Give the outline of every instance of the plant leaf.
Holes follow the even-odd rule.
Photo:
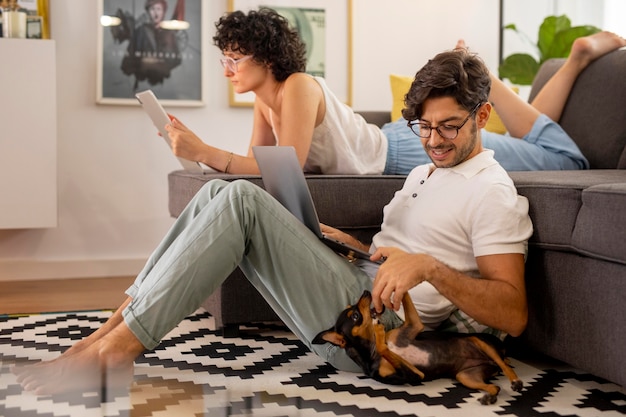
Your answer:
[[[539,28],[538,39],[536,46],[538,51],[539,59],[538,61],[528,54],[513,54],[504,59],[499,68],[499,74],[500,78],[508,78],[512,83],[520,85],[531,85],[540,65],[548,59],[553,58],[563,58],[569,56],[571,49],[573,43],[577,38],[587,36],[600,31],[597,27],[589,25],[571,27],[571,20],[565,15],[560,16],[549,16],[545,18]],[[523,36],[514,24],[509,24],[504,28],[512,30]]]
[[[579,26],[573,27],[557,32],[552,43],[549,47],[546,53],[542,58],[543,60],[539,63],[542,63],[546,60],[552,58],[564,58],[569,56],[573,42],[578,38],[590,35],[601,31],[600,29],[591,25],[586,25],[584,26]]]
[[[560,16],[550,16],[546,17],[540,26],[538,36],[537,46],[539,51],[540,62],[543,62],[554,40],[556,33],[567,29],[571,27],[571,21],[565,14]]]
[[[513,84],[522,85],[531,85],[540,65],[533,57],[528,54],[521,54],[512,54],[505,59],[499,67],[499,74],[500,78],[508,78]]]

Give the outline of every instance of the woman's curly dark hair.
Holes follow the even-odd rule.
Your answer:
[[[283,81],[291,74],[297,72],[304,72],[306,68],[306,47],[296,30],[290,27],[287,19],[272,9],[263,7],[256,11],[249,11],[247,15],[241,11],[235,11],[222,16],[216,23],[217,32],[213,39],[215,45],[222,51],[230,50],[239,52],[244,55],[252,55],[255,61],[269,65],[277,81]]]
[[[455,49],[455,50],[443,52],[437,55],[418,71],[412,84],[405,98],[405,105],[401,115],[408,121],[418,120],[422,117],[424,101],[429,98],[442,97],[452,97],[466,110],[471,111],[477,104],[487,102],[491,86],[490,71],[478,56],[469,52],[465,49]]]

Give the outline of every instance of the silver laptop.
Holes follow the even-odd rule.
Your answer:
[[[371,254],[365,251],[332,238],[323,234],[315,207],[303,171],[299,164],[294,148],[285,146],[256,146],[252,148],[259,168],[265,189],[327,245],[336,252],[350,258],[357,258],[369,260]]]
[[[151,90],[146,90],[135,95],[138,100],[170,148],[171,151],[171,142],[166,129],[165,131],[165,126],[171,122],[166,112],[159,102],[154,94]],[[180,157],[177,157],[183,168],[188,171],[195,173],[203,173],[203,169],[197,162],[188,160]]]

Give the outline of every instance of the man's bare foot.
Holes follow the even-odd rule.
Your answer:
[[[614,33],[606,31],[602,31],[592,35],[576,39],[572,45],[571,51],[569,59],[574,62],[578,62],[581,67],[582,68],[586,67],[589,63],[613,50],[626,46],[626,39],[623,38]]]
[[[132,380],[134,359],[145,349],[125,325],[119,325],[110,333],[81,350],[67,356],[61,356],[55,360],[27,366],[15,366],[12,370],[24,390],[32,392],[38,395],[46,395],[70,392],[100,390],[104,388],[119,388],[129,385]]]

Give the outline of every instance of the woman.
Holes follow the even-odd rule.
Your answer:
[[[240,174],[258,174],[259,170],[251,151],[252,146],[263,145],[293,146],[303,169],[310,172],[367,174],[380,173],[384,170],[387,145],[387,141],[378,127],[368,124],[347,106],[339,101],[327,87],[323,79],[311,77],[304,72],[306,64],[305,46],[296,30],[291,28],[286,19],[271,9],[263,8],[245,14],[239,10],[221,17],[216,25],[217,33],[213,42],[225,53],[222,62],[225,76],[229,78],[236,93],[243,93],[251,91],[255,93],[253,131],[247,156],[240,156],[205,144],[175,117],[168,129],[175,155],[201,162],[219,171]]]
[[[365,122],[363,118],[342,102],[330,91],[322,78],[309,76],[305,72],[305,47],[296,30],[290,28],[287,20],[270,8],[247,12],[236,11],[221,17],[216,24],[217,32],[213,39],[215,44],[223,53],[222,66],[236,93],[255,92],[253,131],[247,155],[238,155],[206,144],[174,116],[171,125],[167,127],[175,155],[200,162],[219,171],[236,174],[258,174],[259,170],[251,151],[253,146],[264,145],[294,146],[302,168],[308,172],[328,174],[406,174],[415,166],[430,162],[421,145],[404,120],[389,123],[381,129]],[[544,88],[531,105],[525,102],[493,75],[490,99],[512,136],[489,134],[483,136],[485,147],[495,150],[497,160],[508,170],[535,169],[588,169],[588,163],[576,145],[554,120],[558,120],[576,77],[594,59],[626,44],[625,40],[609,32],[602,32],[589,37],[577,39],[566,64]],[[465,47],[461,40],[456,47]]]

